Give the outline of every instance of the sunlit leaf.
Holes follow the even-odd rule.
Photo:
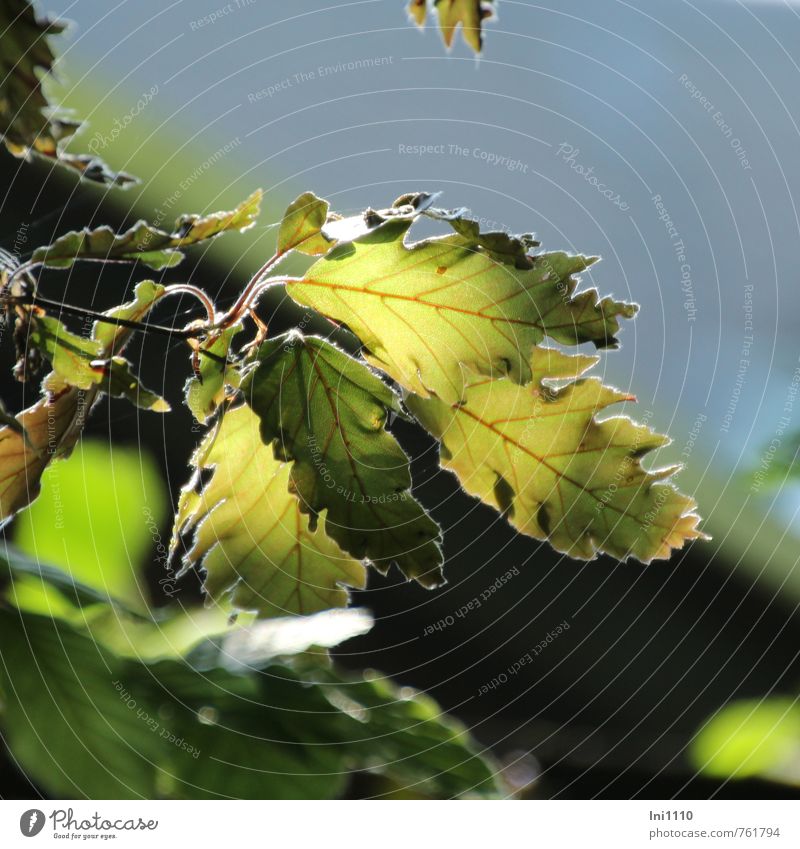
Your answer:
[[[423,27],[426,21],[427,13],[428,0],[410,0],[408,7],[408,11],[409,15],[415,24],[420,27]]]
[[[50,362],[54,371],[55,379],[61,383],[83,389],[87,389],[99,383],[102,378],[102,371],[92,366],[92,362],[102,355],[103,346],[97,340],[80,336],[71,332],[59,320],[46,316],[32,315],[27,345],[35,345]]]
[[[113,397],[124,398],[140,408],[154,412],[165,413],[170,411],[170,405],[163,398],[142,386],[137,376],[132,373],[130,361],[118,356],[104,361],[95,361],[95,367],[102,372],[101,387],[103,392]]]
[[[493,0],[410,0],[408,7],[408,14],[417,26],[424,27],[426,21],[428,1],[432,2],[438,16],[439,24],[443,39],[448,48],[452,46],[456,31],[460,26],[465,42],[478,54],[482,49],[482,22],[494,15]]]
[[[527,269],[499,260],[481,244],[481,235],[471,236],[467,227],[460,233],[407,245],[404,240],[412,218],[389,222],[354,242],[337,246],[308,270],[302,279],[287,284],[287,292],[296,300],[349,327],[364,344],[366,359],[411,391],[421,395],[434,394],[451,404],[461,399],[464,385],[463,365],[485,375],[509,375],[514,382],[525,383],[531,379],[529,361],[533,347],[547,337],[568,345],[591,341],[599,347],[614,347],[620,319],[633,317],[636,306],[600,296],[594,288],[576,294],[577,276],[595,260],[558,252],[533,256]],[[512,249],[511,242],[495,242],[495,246],[518,257],[522,236]]]
[[[129,174],[114,172],[96,156],[66,152],[62,145],[80,128],[80,123],[54,112],[43,88],[44,80],[52,71],[55,58],[50,46],[50,38],[63,32],[66,25],[37,15],[32,4],[24,0],[5,0],[0,6],[0,133],[9,151],[20,158],[36,154],[41,155],[69,168],[85,178],[96,182],[123,186],[135,181]]]
[[[432,588],[442,582],[439,528],[410,492],[411,481],[408,458],[385,426],[389,415],[401,411],[396,395],[364,365],[321,338],[291,334],[264,342],[257,353],[258,366],[242,382],[244,397],[261,419],[261,436],[265,443],[273,446],[277,457],[291,464],[291,488],[299,499],[302,510],[314,516],[325,510],[325,532],[355,558],[368,558],[383,572],[395,561],[406,576]]]
[[[228,364],[228,357],[233,337],[242,329],[240,325],[235,325],[220,332],[197,346],[199,365],[199,374],[188,380],[185,389],[186,403],[197,421],[205,424],[225,398],[225,385],[238,385],[239,376],[234,366]]]
[[[632,556],[645,563],[665,557],[691,539],[702,538],[693,499],[678,492],[667,480],[676,471],[675,467],[648,471],[641,465],[641,457],[668,442],[667,438],[622,416],[597,421],[596,415],[615,403],[634,400],[594,378],[575,379],[556,389],[551,381],[579,377],[594,363],[592,357],[571,357],[547,348],[535,348],[530,366],[535,382],[522,387],[507,379],[493,380],[476,376],[467,384],[463,402],[450,406],[436,398],[409,397],[406,403],[422,424],[442,442],[442,464],[456,473],[464,489],[503,513],[518,530],[536,539],[548,540],[555,549],[576,558],[590,559],[603,551],[622,560]]]
[[[45,378],[45,384],[53,388],[44,397],[16,417],[19,425],[25,433],[7,425],[0,428],[0,521],[7,519],[28,505],[38,494],[41,475],[52,460],[68,456],[74,447],[84,427],[88,414],[103,390],[99,382],[86,389],[69,386],[55,372]],[[135,300],[107,312],[107,316],[126,320],[142,320],[163,293],[165,288],[148,280],[136,286]],[[99,344],[102,358],[110,358],[119,354],[130,338],[132,330],[113,324],[97,322],[92,330],[92,339]]]
[[[233,230],[244,231],[253,225],[259,213],[262,193],[259,189],[231,211],[216,213],[204,216],[184,215],[177,219],[172,232],[167,232],[142,221],[119,235],[107,226],[70,232],[60,237],[49,246],[36,248],[31,261],[55,268],[67,268],[77,259],[119,260],[138,261],[154,269],[174,266],[184,258],[180,249]]]
[[[274,459],[272,448],[261,442],[258,417],[247,406],[225,412],[217,430],[211,432],[196,451],[192,461],[197,473],[182,493],[175,525],[175,536],[195,531],[192,545],[184,559],[186,569],[199,564],[206,570],[204,588],[213,600],[230,596],[235,608],[258,611],[263,617],[310,613],[348,604],[347,587],[364,587],[366,571],[361,563],[350,558],[320,529],[311,530],[308,517],[301,512],[298,500],[289,492],[289,466]],[[214,470],[210,481],[202,487],[200,472]]]
[[[297,250],[305,254],[314,255],[324,254],[332,245],[331,241],[323,235],[322,229],[330,219],[329,204],[310,192],[304,192],[286,210],[279,229],[277,248],[278,253],[285,254],[292,250]]]

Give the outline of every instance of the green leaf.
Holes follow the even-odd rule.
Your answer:
[[[460,25],[465,42],[478,54],[482,49],[482,21],[493,16],[493,0],[434,0],[433,5],[438,15],[440,28],[444,42],[449,49],[452,45],[456,31]],[[426,21],[428,0],[410,0],[408,7],[409,16],[418,27],[423,28]]]
[[[289,492],[289,467],[274,460],[273,452],[260,438],[258,417],[246,406],[224,412],[217,431],[210,432],[191,459],[197,473],[181,494],[173,538],[173,550],[179,535],[195,531],[193,545],[183,559],[185,569],[201,564],[206,572],[204,587],[212,600],[220,600],[229,595],[235,608],[257,611],[262,617],[310,613],[348,604],[347,587],[364,588],[366,578],[364,565],[346,556],[322,530],[313,531],[296,498]],[[205,486],[200,486],[201,472],[213,469],[213,476]]]
[[[154,549],[156,524],[166,513],[167,501],[160,469],[145,451],[83,439],[69,458],[51,467],[42,475],[42,496],[14,524],[12,535],[19,549],[38,561],[62,567],[74,578],[108,596],[114,595],[140,611],[145,608],[148,595],[147,583],[139,573],[151,552],[162,572],[166,555],[166,538],[160,552]]]
[[[17,157],[28,157],[33,154],[41,155],[73,170],[86,179],[101,183],[122,186],[136,181],[128,174],[112,172],[98,157],[64,152],[63,145],[79,128],[81,124],[55,113],[44,92],[43,79],[52,72],[55,59],[48,39],[63,32],[65,25],[46,18],[38,17],[32,4],[24,0],[6,0],[0,6],[0,133],[9,151]]]
[[[443,714],[430,699],[396,689],[382,680],[346,677],[321,664],[304,663],[301,668],[273,662],[239,675],[225,668],[226,653],[209,647],[194,651],[188,661],[168,660],[150,664],[121,659],[65,623],[0,608],[0,682],[5,695],[1,720],[4,739],[26,772],[52,796],[72,798],[334,798],[345,793],[350,772],[365,771],[392,779],[396,785],[437,797],[497,795],[492,764],[477,753],[464,728]]]
[[[428,239],[409,246],[403,241],[412,219],[391,220],[352,243],[339,245],[314,264],[299,281],[286,284],[290,297],[349,327],[366,347],[365,358],[409,390],[421,395],[433,394],[450,404],[462,399],[464,385],[463,366],[490,376],[507,374],[515,382],[526,384],[531,378],[529,363],[532,349],[546,337],[567,345],[591,341],[598,347],[616,346],[620,319],[634,316],[637,307],[608,298],[600,299],[594,288],[577,294],[577,275],[596,260],[557,252],[531,257],[529,268],[518,268],[496,259],[497,252],[508,252],[519,259],[518,247],[528,237],[520,237],[514,248],[496,241],[491,252],[481,243],[483,236],[467,236],[469,230],[442,238]]]
[[[239,374],[236,368],[227,362],[233,337],[242,330],[241,325],[235,325],[224,330],[198,345],[199,375],[188,379],[185,389],[186,403],[197,421],[205,424],[225,399],[225,385],[237,387],[239,383]]]
[[[30,581],[43,584],[56,590],[71,604],[81,608],[97,605],[111,605],[130,614],[136,615],[134,611],[119,600],[87,584],[77,580],[71,575],[58,567],[30,558],[20,551],[6,544],[0,557],[0,585],[7,582]]]
[[[467,249],[482,248],[494,260],[512,265],[518,269],[527,270],[535,266],[535,258],[529,252],[540,244],[531,234],[515,235],[500,231],[481,232],[480,222],[470,217],[465,209],[451,210],[428,209],[423,212],[427,217],[447,222],[463,239],[462,243]]]
[[[796,786],[798,782],[798,752],[800,748],[800,709],[795,698],[771,698],[764,700],[742,700],[727,705],[707,722],[692,742],[689,752],[691,761],[695,769],[709,777],[716,779],[743,779],[755,776]]]
[[[19,427],[0,426],[0,521],[6,520],[25,507],[38,495],[41,476],[52,460],[69,456],[83,430],[89,413],[102,392],[101,384],[94,384],[86,389],[69,386],[54,371],[43,381],[50,391],[36,403],[16,416]],[[136,286],[134,300],[107,312],[110,317],[136,321],[143,319],[164,292],[164,287],[148,280]],[[101,359],[110,358],[119,354],[130,338],[132,331],[123,327],[97,321],[93,329],[92,339],[101,344]]]
[[[115,659],[87,636],[81,635],[65,624],[42,617],[4,609],[0,613],[0,677],[5,695],[2,716],[4,735],[15,757],[29,775],[54,795],[70,798],[153,798],[153,773],[163,748],[157,737],[117,693],[113,683],[118,674]]]
[[[555,549],[581,559],[590,559],[603,551],[622,560],[632,556],[643,562],[665,558],[689,540],[705,537],[699,530],[694,500],[664,481],[674,475],[675,467],[648,471],[640,463],[642,457],[670,440],[621,416],[598,421],[594,416],[614,404],[635,399],[590,378],[560,382],[582,375],[594,362],[593,358],[568,356],[547,348],[535,348],[531,362],[532,384],[522,387],[507,379],[492,380],[475,375],[467,384],[463,402],[450,406],[436,398],[408,397],[407,406],[423,425],[442,442],[442,464],[456,473],[464,489],[500,511],[521,532],[540,540],[547,539]]]
[[[78,259],[138,261],[156,270],[177,265],[184,258],[180,249],[217,236],[224,232],[234,230],[244,231],[254,224],[260,210],[261,190],[257,190],[233,210],[204,216],[184,215],[177,219],[172,232],[167,232],[142,221],[119,235],[107,226],[66,233],[49,246],[37,248],[32,255],[32,262],[55,268],[68,268]]]
[[[415,579],[428,588],[443,582],[439,528],[412,495],[408,458],[392,435],[385,428],[389,414],[401,412],[396,395],[364,365],[322,339],[293,333],[264,342],[256,355],[258,366],[243,379],[242,388],[246,400],[260,418],[262,441],[273,446],[276,458],[291,463],[291,489],[299,498],[301,510],[314,516],[325,510],[325,532],[355,558],[369,558],[378,569],[385,572],[394,561],[409,579]]]
[[[297,250],[305,254],[314,255],[324,254],[332,246],[332,242],[322,234],[323,227],[331,219],[328,202],[319,198],[311,192],[305,192],[298,197],[287,209],[282,220],[278,234],[277,253],[285,254],[292,250]],[[337,215],[333,220],[339,219]]]
[[[170,405],[161,397],[142,386],[137,376],[132,373],[130,361],[118,356],[107,360],[95,361],[95,367],[102,372],[101,385],[102,391],[113,397],[126,399],[141,409],[162,413],[171,411]]]
[[[50,361],[54,371],[54,380],[82,389],[88,389],[100,382],[103,376],[102,370],[91,364],[102,355],[102,344],[95,339],[82,337],[70,332],[59,320],[43,315],[32,315],[30,325],[29,344],[37,347],[44,356]]]

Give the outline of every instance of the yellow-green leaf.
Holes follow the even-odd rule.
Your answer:
[[[108,226],[69,232],[60,237],[49,246],[36,248],[31,256],[33,262],[56,268],[68,268],[77,259],[139,261],[155,270],[179,264],[183,257],[180,249],[217,236],[224,232],[234,230],[244,231],[253,225],[259,213],[262,191],[257,190],[233,210],[204,216],[184,215],[177,219],[172,232],[166,232],[141,220],[120,235]]]
[[[44,385],[48,391],[39,401],[16,416],[18,427],[4,426],[0,428],[0,521],[7,519],[28,505],[38,494],[42,473],[52,460],[68,456],[74,447],[85,425],[89,412],[103,390],[100,384],[96,383],[85,389],[68,385],[61,376],[53,372],[45,378]],[[135,300],[109,311],[106,315],[125,320],[142,320],[164,292],[164,287],[148,280],[136,286]],[[97,321],[93,329],[92,337],[100,346],[100,353],[103,358],[112,358],[120,353],[131,336],[131,329]]]
[[[478,54],[482,49],[482,21],[493,16],[493,0],[432,0],[436,10],[443,39],[448,48],[452,46],[456,31],[460,25],[465,42]],[[427,8],[429,0],[410,0],[407,8],[410,18],[420,28],[424,27],[427,16]]]
[[[413,219],[401,218],[387,222],[354,242],[339,245],[310,267],[303,278],[286,284],[290,297],[349,327],[364,344],[366,359],[406,388],[420,395],[434,394],[450,404],[461,399],[464,387],[463,366],[489,376],[508,375],[514,382],[525,383],[532,379],[529,364],[532,348],[546,336],[567,345],[591,341],[598,347],[614,347],[620,319],[634,316],[635,305],[603,298],[593,288],[576,294],[579,273],[585,270],[595,259],[558,252],[530,257],[530,268],[519,268],[521,236],[514,248],[495,241],[489,249],[467,231],[406,245],[404,238]],[[494,251],[502,249],[508,261],[499,261]]]
[[[193,545],[183,560],[186,568],[201,564],[206,571],[205,590],[214,601],[230,594],[234,607],[256,611],[263,616],[306,614],[348,604],[347,587],[363,588],[366,576],[363,564],[347,556],[321,529],[313,530],[297,499],[289,491],[289,466],[275,459],[271,448],[263,443],[259,434],[259,419],[248,406],[225,411],[218,428],[207,436],[194,455],[195,477],[182,492],[173,535],[173,550],[178,536],[196,529]],[[200,487],[200,472],[213,469],[213,477],[204,487]]]
[[[310,192],[305,192],[298,197],[287,209],[282,220],[278,233],[277,252],[283,255],[294,249],[309,255],[323,255],[334,243],[323,235],[322,229],[330,219],[329,204]]]
[[[233,337],[242,329],[240,325],[234,325],[213,336],[198,346],[199,374],[188,380],[185,389],[186,404],[198,422],[206,423],[225,398],[225,385],[238,386],[239,375],[234,366],[228,363],[228,357]]]
[[[163,398],[144,387],[132,371],[130,362],[122,357],[116,356],[104,361],[95,361],[95,367],[101,371],[101,390],[112,397],[125,398],[139,408],[154,412],[165,413],[170,411],[170,405]]]
[[[36,346],[52,365],[56,379],[81,389],[88,389],[101,381],[104,374],[91,364],[102,355],[102,344],[91,338],[82,337],[69,331],[61,322],[48,316],[34,314],[31,318],[28,344]]]
[[[668,480],[676,471],[674,467],[648,471],[641,465],[642,456],[668,442],[667,438],[620,415],[600,421],[594,416],[611,405],[634,399],[591,378],[571,380],[562,386],[564,379],[579,377],[594,363],[593,358],[569,356],[547,348],[535,348],[531,365],[534,382],[524,387],[507,380],[475,376],[468,382],[463,403],[449,406],[436,398],[408,397],[407,406],[433,435],[440,439],[442,463],[456,474],[465,490],[502,512],[520,532],[551,543],[555,549],[576,558],[590,559],[603,551],[622,560],[632,556],[643,562],[665,558],[692,539],[702,538],[693,499],[680,493]]]
[[[483,20],[492,16],[493,12],[491,0],[441,0],[435,0],[435,6],[443,39],[448,48],[452,45],[456,30],[460,25],[465,42],[477,53],[482,51],[482,24]]]
[[[355,558],[368,558],[383,572],[395,561],[406,576],[432,588],[442,582],[439,528],[412,495],[408,457],[385,427],[389,414],[400,412],[399,401],[393,392],[363,364],[322,339],[294,333],[264,342],[256,355],[258,366],[241,381],[244,397],[260,418],[262,440],[273,447],[277,458],[291,463],[291,485],[303,511],[315,516],[325,510],[325,532]]]

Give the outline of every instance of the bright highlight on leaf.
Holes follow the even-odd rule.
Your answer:
[[[695,502],[665,481],[677,471],[674,467],[648,471],[641,466],[641,458],[670,440],[620,415],[600,421],[594,416],[614,404],[635,399],[603,384],[599,379],[579,377],[595,363],[593,357],[569,357],[553,349],[535,348],[531,364],[534,382],[522,387],[510,381],[474,377],[467,386],[463,403],[450,406],[436,398],[408,397],[406,403],[425,428],[442,441],[442,464],[456,473],[464,489],[503,513],[518,530],[537,539],[548,540],[555,549],[578,559],[591,559],[602,552],[623,560],[631,556],[643,562],[666,558],[687,541],[700,538]],[[577,377],[556,389],[552,382]]]
[[[211,430],[191,460],[197,474],[182,492],[175,526],[173,549],[179,535],[195,531],[194,542],[184,559],[185,569],[200,565],[206,570],[205,589],[213,601],[229,596],[235,608],[256,611],[265,617],[307,614],[348,604],[347,587],[363,588],[366,580],[365,566],[346,555],[322,529],[312,530],[307,516],[301,512],[298,500],[289,492],[289,467],[274,458],[272,449],[260,439],[258,418],[247,405],[225,412],[217,430]],[[213,478],[204,488],[200,486],[200,471],[213,470]]]
[[[260,418],[262,441],[273,446],[277,458],[291,463],[291,486],[303,511],[314,517],[325,510],[324,531],[356,559],[367,558],[384,573],[394,561],[407,577],[432,588],[442,582],[442,557],[438,542],[441,531],[410,492],[411,480],[408,457],[385,427],[389,414],[401,412],[396,395],[363,364],[321,339],[292,334],[264,342],[257,353],[257,367],[242,381],[243,396]]]
[[[634,316],[636,305],[600,297],[594,288],[576,294],[577,278],[595,259],[555,252],[528,257],[522,238],[513,243],[505,234],[483,234],[462,224],[460,233],[407,245],[405,237],[413,219],[388,220],[386,224],[351,243],[339,245],[311,267],[302,279],[287,283],[289,296],[350,328],[366,347],[365,358],[409,390],[424,396],[432,393],[450,404],[462,399],[464,384],[463,365],[489,376],[509,375],[513,381],[525,384],[532,378],[529,364],[532,348],[547,337],[568,345],[591,341],[598,347],[615,347],[620,319]],[[498,260],[498,250],[507,261]]]

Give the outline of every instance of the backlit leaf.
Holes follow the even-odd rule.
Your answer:
[[[273,446],[277,458],[291,463],[291,487],[299,499],[302,510],[314,516],[325,510],[325,532],[355,558],[368,558],[383,572],[395,561],[406,576],[430,587],[441,583],[442,556],[438,545],[439,528],[410,492],[411,481],[408,458],[385,426],[390,413],[400,411],[398,399],[367,367],[323,339],[292,334],[263,342],[257,355],[258,366],[242,380],[244,397],[260,418],[263,442]]]
[[[339,245],[310,267],[303,278],[286,284],[290,297],[349,327],[366,346],[365,358],[412,392],[425,396],[432,393],[451,404],[463,395],[463,365],[485,375],[509,375],[513,381],[524,384],[532,378],[529,364],[532,348],[547,336],[566,345],[591,341],[598,347],[614,347],[620,319],[634,316],[636,306],[600,296],[594,288],[577,294],[577,275],[586,269],[595,259],[558,252],[531,257],[529,268],[520,268],[520,247],[528,237],[519,237],[516,242],[495,240],[491,253],[481,242],[482,234],[472,235],[466,225],[461,233],[406,245],[404,238],[413,219],[391,220],[355,242]],[[493,255],[495,248],[513,262],[500,261]]]
[[[239,376],[234,366],[226,363],[233,337],[242,329],[240,325],[235,325],[198,344],[199,374],[188,380],[185,389],[186,403],[197,421],[205,424],[225,398],[225,385],[238,385]]]
[[[6,520],[28,505],[38,494],[41,474],[52,460],[69,455],[81,434],[91,409],[103,390],[100,382],[83,389],[69,385],[54,371],[45,378],[44,385],[50,389],[39,401],[16,416],[19,425],[24,431],[5,425],[0,430],[0,520]],[[136,286],[135,300],[107,312],[107,316],[129,320],[142,320],[163,293],[165,288],[148,280]],[[119,354],[130,338],[132,330],[98,321],[93,328],[92,339],[100,345],[99,352],[103,358],[110,358]]]
[[[482,21],[493,16],[493,0],[433,0],[433,5],[437,13],[443,39],[448,48],[452,46],[456,31],[460,25],[465,42],[477,53],[480,53],[482,48]],[[424,27],[426,21],[428,0],[410,0],[408,7],[408,14],[417,26]]]
[[[55,379],[69,385],[82,389],[88,389],[102,380],[102,372],[90,364],[102,355],[102,344],[94,339],[80,336],[71,332],[59,320],[43,315],[32,315],[28,344],[36,346],[52,365]]]
[[[118,356],[104,361],[95,361],[95,367],[100,370],[102,374],[101,385],[102,391],[113,397],[126,399],[141,409],[162,413],[170,412],[170,406],[163,398],[142,386],[138,378],[132,371],[130,362],[124,358]]]
[[[107,226],[70,232],[60,237],[49,246],[37,248],[32,254],[32,261],[56,268],[67,268],[77,259],[88,259],[138,261],[154,269],[174,266],[183,259],[180,249],[232,230],[244,231],[253,225],[259,213],[262,193],[259,189],[233,210],[204,216],[184,215],[177,219],[172,232],[166,232],[141,220],[120,235]]]
[[[476,375],[467,385],[463,403],[450,406],[436,398],[408,397],[407,406],[442,444],[441,455],[443,465],[455,472],[465,490],[503,513],[518,530],[537,539],[547,539],[555,549],[576,558],[591,559],[602,551],[622,560],[633,557],[645,563],[666,557],[692,539],[702,538],[693,499],[678,492],[668,480],[677,469],[644,470],[641,457],[668,442],[667,438],[620,415],[599,422],[594,416],[613,404],[634,399],[591,378],[575,379],[556,389],[550,381],[581,376],[593,363],[592,357],[571,357],[547,348],[535,348],[530,366],[535,381],[524,388],[507,379],[492,380]]]
[[[294,249],[309,255],[322,255],[332,246],[332,242],[322,234],[323,227],[330,220],[329,203],[317,197],[311,192],[302,193],[287,209],[279,229],[277,247],[278,253],[284,254]]]
[[[225,412],[218,427],[206,437],[191,460],[197,474],[182,492],[175,524],[173,549],[178,535],[195,531],[193,544],[183,560],[186,569],[200,564],[206,571],[205,590],[213,600],[230,595],[234,607],[256,611],[263,616],[283,616],[310,613],[348,604],[347,588],[365,586],[365,567],[349,557],[321,530],[311,530],[308,517],[301,512],[298,500],[289,492],[289,466],[274,459],[272,448],[261,441],[258,418],[247,405]],[[213,476],[205,486],[200,486],[200,472],[213,469]]]

